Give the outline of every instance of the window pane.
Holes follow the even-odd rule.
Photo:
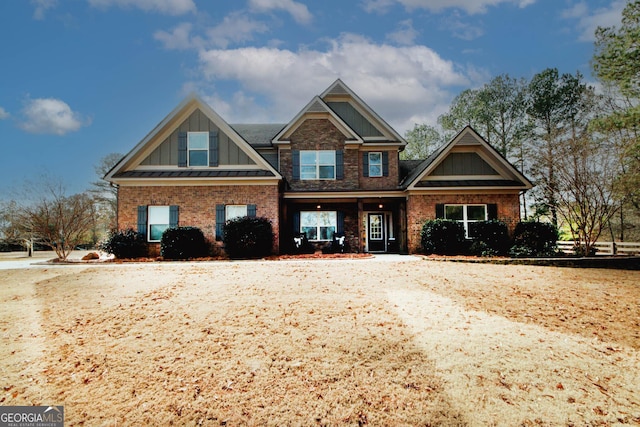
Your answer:
[[[382,157],[380,152],[370,152],[369,155],[369,164],[381,164],[382,162]]]
[[[318,177],[321,179],[334,179],[335,177],[335,167],[333,166],[320,166],[319,169],[320,176]]]
[[[486,219],[486,206],[484,205],[474,205],[476,206],[470,205],[472,206],[467,206],[467,219],[469,220],[476,221],[480,220],[482,221]]]
[[[328,212],[324,211],[326,212],[318,212],[318,225],[323,226],[335,226],[337,223],[337,219],[336,221],[337,216],[336,212]]]
[[[169,224],[169,210],[170,210],[169,206],[148,206],[148,222],[151,224]]]
[[[300,154],[300,164],[303,165],[315,165],[316,163],[317,156],[315,151],[301,151]]]
[[[151,224],[150,227],[150,233],[149,240],[153,241],[157,241],[161,240],[163,232],[168,228],[169,228],[169,224]]]
[[[247,206],[245,205],[227,205],[226,207],[225,205],[226,215],[224,219],[229,220],[241,217],[247,216]]]
[[[318,153],[319,160],[319,164],[322,165],[335,165],[335,151],[319,151]]]
[[[457,205],[449,205],[445,206],[445,219],[456,220],[460,221],[463,220],[463,206]]]
[[[382,176],[382,167],[379,165],[371,164],[370,162],[369,167],[369,176],[372,177],[377,177]]]
[[[332,240],[335,232],[335,227],[320,227],[320,235],[318,240]]]
[[[188,149],[204,149],[208,150],[209,136],[208,132],[188,132]]]
[[[301,232],[305,234],[308,240],[317,240],[317,227],[301,227]]]
[[[302,227],[316,227],[317,225],[318,217],[317,212],[303,212],[305,211],[301,212],[301,217],[300,221]]]
[[[313,166],[301,166],[300,171],[300,178],[303,179],[315,179],[317,178],[316,174],[317,170],[315,165]]]
[[[189,166],[208,166],[208,151],[198,150],[189,150]]]

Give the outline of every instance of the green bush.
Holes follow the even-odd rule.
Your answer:
[[[270,255],[273,247],[274,236],[271,223],[268,219],[264,218],[246,217],[246,216],[227,221],[223,228],[223,240],[226,252],[229,257],[233,259],[254,258],[260,258]]]
[[[455,221],[440,219],[426,221],[423,226],[421,233],[421,243],[423,252],[427,254],[435,254],[450,255],[461,254],[465,252],[465,233],[463,224]]]
[[[145,257],[148,253],[148,248],[146,240],[144,236],[131,228],[124,230],[112,230],[104,241],[98,244],[98,249],[102,251],[113,255],[119,259],[125,259]]]
[[[547,257],[556,255],[557,251],[558,230],[553,224],[533,221],[519,222],[516,226],[514,233],[512,244],[509,254],[514,257]]]
[[[510,242],[507,225],[503,222],[498,220],[489,220],[487,221],[481,221],[470,224],[474,240],[470,250],[473,255],[487,256],[504,255],[508,252],[510,246]]]
[[[164,231],[161,239],[160,248],[162,257],[168,259],[188,259],[206,257],[208,254],[208,247],[203,233],[198,227],[171,227]]]

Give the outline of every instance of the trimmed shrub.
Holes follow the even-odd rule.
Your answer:
[[[160,244],[161,256],[166,259],[176,259],[181,260],[186,259],[206,257],[208,254],[208,247],[203,233],[198,227],[172,227],[164,230]]]
[[[474,239],[470,250],[473,255],[487,256],[503,255],[508,252],[510,246],[510,242],[507,225],[503,222],[498,220],[489,220],[487,221],[481,221],[469,224],[472,228],[472,234]]]
[[[553,224],[533,221],[519,222],[515,227],[512,246],[508,254],[514,257],[547,257],[556,255],[557,251],[558,230]]]
[[[461,254],[465,252],[465,233],[463,224],[455,221],[440,219],[426,221],[423,226],[421,233],[421,243],[423,252],[427,254],[435,254],[450,255]]]
[[[245,216],[227,221],[223,227],[223,241],[225,246],[225,250],[228,256],[233,259],[254,258],[261,258],[270,255],[272,250],[274,238],[271,222],[265,218],[258,218]]]
[[[144,236],[131,228],[124,230],[114,230],[110,232],[106,240],[102,241],[98,246],[98,249],[102,251],[113,255],[119,259],[125,259],[145,257],[148,253],[148,248],[146,240]]]

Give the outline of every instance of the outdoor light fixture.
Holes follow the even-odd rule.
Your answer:
[[[317,209],[321,209],[321,205],[317,205]]]
[[[383,204],[379,204],[378,207],[380,209],[384,208],[383,207]]]

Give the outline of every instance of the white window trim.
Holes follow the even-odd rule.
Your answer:
[[[300,150],[300,169],[299,173],[300,177],[300,180],[336,180],[336,154],[335,150]],[[313,166],[310,164],[302,164],[303,153],[315,153],[315,161],[313,165],[315,168],[315,176],[312,178],[307,178],[303,176],[302,170],[303,166]],[[333,152],[333,164],[321,164],[319,158],[320,160],[320,152]],[[320,166],[333,166],[333,177],[327,178],[320,178]]]
[[[382,152],[378,151],[374,152],[369,152],[368,155],[368,176],[371,177],[383,177],[383,156]],[[371,154],[378,154],[379,156],[379,163],[373,163],[371,159]],[[379,174],[372,174],[372,168],[371,170],[372,165],[379,165]]]
[[[187,163],[188,167],[209,167],[209,132],[205,131],[195,131],[193,132],[187,132]],[[204,165],[190,165],[190,151],[206,151],[207,160]],[[200,148],[192,149],[190,145],[191,142],[190,135],[202,134],[206,135],[206,149]]]
[[[160,242],[162,239],[152,240],[151,235],[151,229],[152,225],[167,225],[167,227],[170,227],[170,206],[159,205],[157,206],[147,206],[147,238],[148,242]],[[157,211],[161,210],[166,210],[166,218],[167,223],[154,222],[158,219],[152,217],[157,217],[165,214]],[[157,213],[153,213],[154,210]]]
[[[454,206],[463,206],[463,220],[451,219],[453,221],[462,222],[464,227],[465,233],[465,238],[470,239],[469,234],[469,224],[475,222],[486,221],[488,218],[488,204],[445,204],[444,209],[444,219],[449,219],[446,214],[447,212],[447,207]],[[467,210],[468,207],[480,207],[480,206],[484,207],[484,220],[472,220],[468,219]]]

